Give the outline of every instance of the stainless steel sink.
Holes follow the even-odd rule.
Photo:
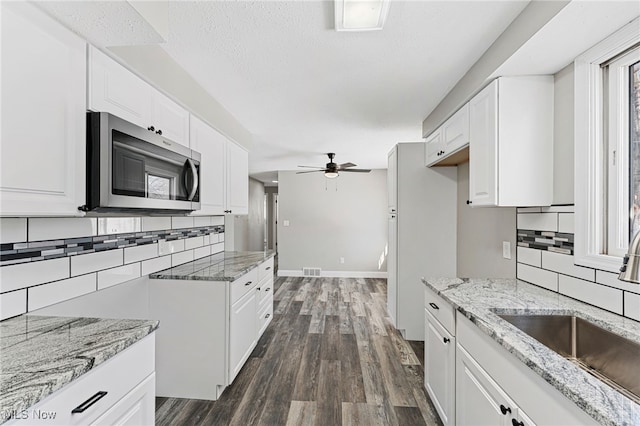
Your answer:
[[[579,317],[562,315],[498,315],[502,318],[586,371],[615,388],[638,403],[640,403],[640,345],[623,337],[603,329]]]

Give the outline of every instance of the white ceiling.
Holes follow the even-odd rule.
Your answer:
[[[388,152],[396,142],[420,140],[422,121],[526,5],[527,1],[408,1],[392,1],[384,30],[358,33],[333,31],[333,1],[279,1],[239,2],[217,1],[213,2],[171,2],[169,6],[169,37],[163,48],[255,136],[250,158],[250,172],[267,180],[275,176],[259,172],[296,169],[298,164],[321,165],[328,161],[324,153],[335,151],[337,163],[350,161],[367,168],[386,168]]]

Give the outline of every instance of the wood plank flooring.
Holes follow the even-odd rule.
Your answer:
[[[156,425],[300,425],[343,426],[384,425],[442,425],[423,387],[423,342],[406,342],[391,324],[386,312],[386,280],[338,278],[277,278],[274,287],[274,318],[236,379],[223,393],[219,401],[207,401],[171,398],[156,398]]]

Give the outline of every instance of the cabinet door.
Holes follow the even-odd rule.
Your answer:
[[[398,156],[396,147],[388,154],[387,184],[388,192],[388,203],[389,213],[397,213],[397,160]]]
[[[489,426],[511,426],[511,422],[517,412],[517,408],[514,404],[490,377],[465,350],[462,346],[458,345],[456,357],[456,420],[458,425]]]
[[[163,136],[173,141],[188,147],[189,145],[189,112],[168,97],[153,88],[152,93],[152,107],[151,122],[157,133],[161,131]]]
[[[390,214],[388,222],[388,242],[387,265],[387,307],[388,313],[394,326],[397,326],[397,256],[397,214]]]
[[[448,333],[425,308],[425,387],[444,425],[455,425],[455,338]]]
[[[104,414],[93,423],[94,426],[103,425],[107,426],[112,425],[135,426],[155,425],[155,373],[153,373],[120,400]]]
[[[228,213],[237,214],[248,214],[248,152],[243,148],[234,143],[229,141],[227,144],[227,197],[226,195]]]
[[[440,160],[444,154],[443,151],[443,145],[441,135],[441,128],[439,128],[429,136],[426,140],[426,145],[425,149],[426,153],[426,166],[429,166],[436,162]]]
[[[141,79],[121,65],[94,47],[90,46],[89,51],[88,72],[89,76],[87,108],[93,111],[107,112],[145,128],[153,125],[152,119],[151,102],[153,88]]]
[[[469,155],[470,159],[469,196],[473,206],[494,205],[498,204],[497,191],[497,155],[498,151],[497,114],[498,81],[494,80],[491,84],[484,89],[469,102],[470,132],[470,150]]]
[[[229,337],[229,383],[232,382],[248,358],[256,343],[257,331],[256,327],[257,291],[251,290],[235,303],[231,306]]]
[[[469,103],[467,103],[442,125],[442,130],[443,150],[445,151],[445,155],[451,154],[469,143]]]
[[[536,426],[534,422],[519,408],[518,409],[518,417],[516,421],[512,421],[511,425],[514,426]]]
[[[203,122],[194,116],[191,116],[190,131],[190,147],[201,154],[200,175],[200,189],[201,209],[193,213],[193,215],[220,215],[224,214],[225,206],[225,180],[226,176],[225,167],[225,152],[226,138]]]
[[[21,2],[2,2],[1,24],[1,103],[0,216],[62,216],[81,215],[77,207],[85,203],[86,74],[86,47],[84,41],[32,5]]]

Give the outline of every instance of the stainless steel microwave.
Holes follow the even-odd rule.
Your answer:
[[[119,212],[159,214],[174,214],[191,212],[200,208],[200,154],[161,135],[104,112],[87,112],[87,204],[79,209],[90,212]]]

